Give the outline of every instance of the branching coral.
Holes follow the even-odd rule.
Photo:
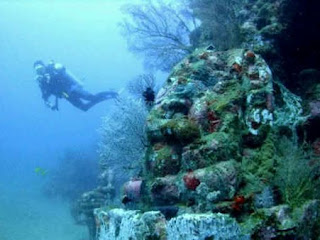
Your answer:
[[[120,184],[128,179],[128,171],[123,171],[126,169],[131,170],[130,174],[136,175],[140,169],[139,163],[143,157],[144,151],[148,144],[146,134],[145,126],[147,111],[143,102],[128,98],[122,98],[118,101],[116,109],[111,114],[104,118],[103,123],[100,129],[102,137],[100,144],[100,164],[102,168],[112,168],[117,173],[115,181]]]
[[[144,57],[145,66],[166,71],[170,71],[175,64],[180,61],[183,57],[192,52],[194,48],[189,41],[189,36],[198,23],[191,12],[186,6],[186,4],[170,4],[166,1],[158,0],[149,0],[145,2],[137,4],[129,4],[125,5],[124,12],[127,16],[123,21],[121,25],[124,36],[127,37],[129,49],[133,52]]]

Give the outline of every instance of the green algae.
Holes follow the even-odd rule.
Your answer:
[[[182,118],[178,118],[176,119],[172,119],[168,121],[168,122],[161,126],[161,131],[166,138],[167,142],[177,142],[183,145],[189,144],[200,137],[200,130],[198,126],[194,123],[187,119]]]
[[[153,171],[155,176],[164,176],[170,174],[176,174],[180,169],[180,157],[177,153],[176,154],[172,148],[173,147],[165,146],[164,147],[157,151],[155,151],[154,167]]]
[[[275,172],[276,156],[276,149],[274,143],[275,139],[275,135],[269,133],[263,144],[260,148],[250,150],[246,149],[248,157],[247,155],[242,158],[242,170],[244,181],[246,185],[244,189],[242,190],[244,194],[249,194],[253,192],[257,192],[262,190],[262,189],[266,184],[270,184],[273,180]]]
[[[243,96],[243,92],[240,85],[239,80],[235,79],[237,80],[232,80],[223,86],[223,93],[221,94],[213,94],[212,97],[211,101],[209,100],[212,104],[210,105],[210,109],[211,109],[219,114],[222,114],[228,107],[232,107],[233,104],[238,102],[242,100]]]
[[[228,141],[228,137],[226,134],[222,133],[215,132],[215,133],[210,134],[203,137],[202,140],[205,141],[205,145],[204,143],[200,148],[204,161],[205,162],[207,166],[215,163],[219,161],[220,160],[227,159],[229,155],[229,152],[226,145]]]

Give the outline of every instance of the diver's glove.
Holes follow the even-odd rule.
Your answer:
[[[54,111],[58,111],[59,110],[58,105],[54,104],[56,105],[51,104],[50,102],[46,102],[46,106],[52,110]]]
[[[51,110],[55,111],[59,111],[59,109],[57,105],[55,105],[51,107]]]

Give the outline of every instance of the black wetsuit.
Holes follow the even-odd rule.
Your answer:
[[[42,97],[46,103],[47,103],[50,96],[53,95],[56,97],[56,105],[52,109],[58,110],[58,98],[64,98],[76,107],[84,111],[86,111],[96,104],[107,99],[116,98],[118,94],[113,91],[106,91],[95,94],[92,94],[85,90],[84,90],[82,86],[63,66],[55,64],[49,64],[46,68],[46,73],[42,75],[38,75],[37,78],[40,88],[42,92]]]

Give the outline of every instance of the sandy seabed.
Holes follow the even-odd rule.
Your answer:
[[[88,233],[86,227],[82,226],[76,225],[71,217],[68,203],[64,201],[56,199],[49,199],[42,195],[39,186],[26,186],[26,184],[15,184],[8,182],[7,183],[1,182],[0,185],[0,240],[88,240]]]

